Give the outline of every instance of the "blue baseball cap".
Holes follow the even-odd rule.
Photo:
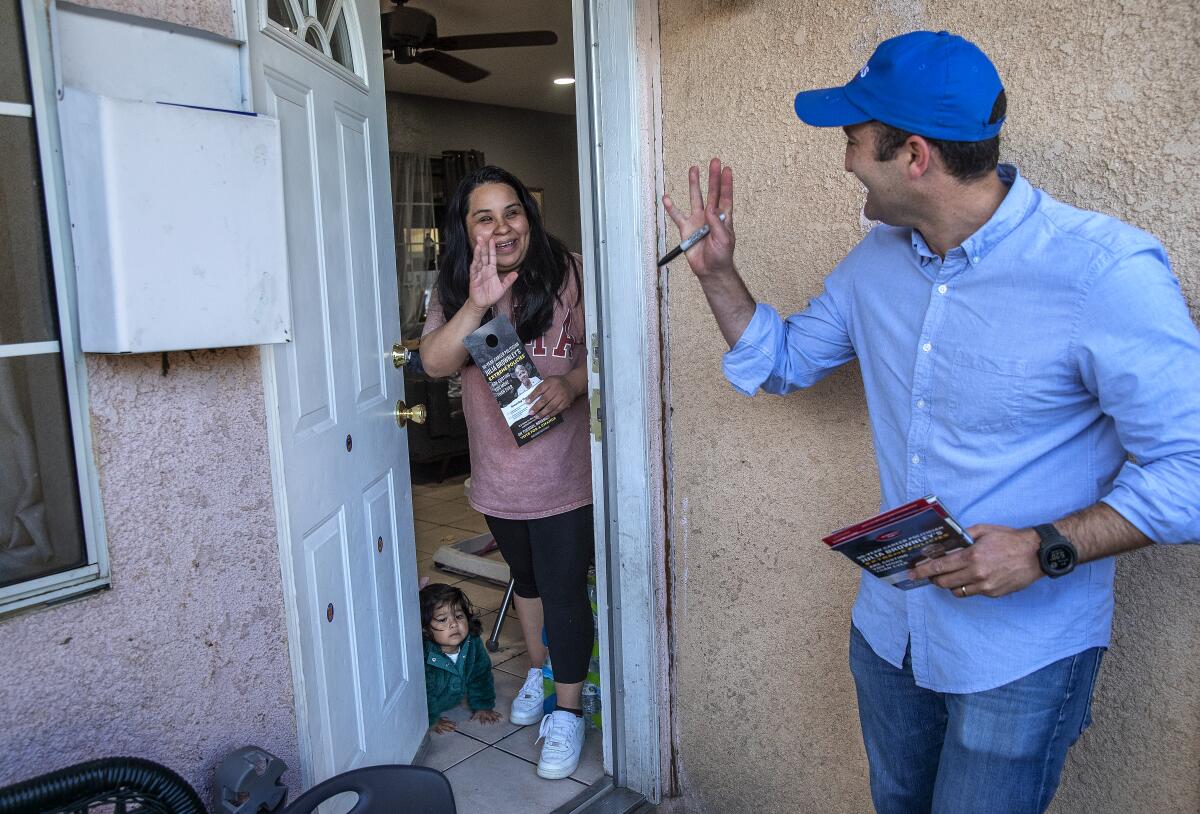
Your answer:
[[[882,42],[859,72],[846,86],[800,92],[795,99],[796,115],[807,124],[820,127],[842,127],[876,120],[905,131],[940,140],[974,142],[998,136],[1005,117],[991,122],[993,106],[1004,87],[994,66],[981,49],[965,39],[947,32],[914,31]]]

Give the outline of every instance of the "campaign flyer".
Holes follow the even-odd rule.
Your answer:
[[[908,590],[929,584],[928,580],[913,580],[908,577],[908,569],[923,560],[936,558],[972,544],[972,540],[952,517],[935,496],[929,495],[823,537],[825,543],[874,575],[897,588]]]
[[[543,381],[507,316],[499,315],[463,339],[466,348],[488,383],[518,446],[523,446],[563,421],[560,416],[538,418],[530,415],[533,406],[526,401],[527,395]]]

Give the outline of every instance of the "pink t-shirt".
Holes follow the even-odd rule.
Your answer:
[[[478,367],[470,363],[462,369],[463,406],[467,424],[472,473],[469,503],[479,512],[504,519],[534,519],[563,513],[592,503],[587,397],[578,398],[562,414],[563,422],[522,447],[518,446],[497,402]],[[545,334],[524,346],[542,378],[563,375],[587,362],[583,307],[572,275],[568,273],[563,292],[556,304],[550,327]],[[445,318],[435,293],[429,305],[423,333],[429,333],[444,324]],[[493,309],[512,318],[511,291]]]

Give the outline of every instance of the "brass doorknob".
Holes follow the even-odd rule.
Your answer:
[[[392,361],[395,368],[403,368],[409,362],[411,355],[411,351],[400,343],[394,343],[392,350]]]
[[[404,427],[407,421],[411,421],[418,424],[424,424],[426,419],[427,411],[425,405],[414,405],[408,408],[403,400],[396,402],[395,416],[398,426]]]

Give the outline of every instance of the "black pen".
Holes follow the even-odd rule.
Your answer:
[[[663,256],[657,263],[657,267],[662,267],[689,249],[709,234],[710,230],[708,225],[704,224],[697,230],[687,237],[676,247]],[[726,219],[726,215],[722,212],[718,217],[722,222]]]

